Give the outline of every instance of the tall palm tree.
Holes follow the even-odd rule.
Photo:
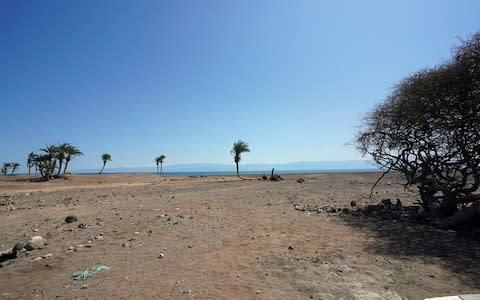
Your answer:
[[[231,153],[234,157],[234,162],[235,160],[236,166],[237,176],[241,178],[239,174],[239,163],[241,160],[241,153],[246,152],[250,152],[250,149],[248,148],[248,144],[241,140],[238,140],[238,141],[234,143],[232,148]]]
[[[28,173],[30,176],[31,172],[31,168],[35,165],[35,158],[36,156],[34,152],[30,152],[32,153],[29,153],[27,160]]]
[[[69,163],[71,159],[72,159],[76,157],[84,155],[83,154],[79,149],[69,144],[66,147],[65,168],[64,166],[63,174],[65,174]]]
[[[104,153],[101,157],[101,158],[103,162],[103,166],[99,173],[100,174],[102,174],[103,171],[107,162],[107,161],[111,161],[111,155],[107,153]]]
[[[162,155],[159,156],[155,158],[155,160],[157,167],[157,174],[159,174],[159,164],[160,166],[160,174],[162,174],[163,170],[162,171],[163,167],[163,162],[166,157],[166,156],[162,154]]]
[[[16,162],[10,164],[12,168],[11,175],[13,175],[15,170],[20,166],[20,164]]]

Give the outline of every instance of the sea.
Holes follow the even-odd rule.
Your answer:
[[[335,169],[313,170],[275,170],[275,174],[319,174],[342,173],[362,173],[367,172],[372,173],[381,172],[381,169],[371,168],[366,169]],[[162,176],[188,177],[195,176],[227,176],[236,175],[236,171],[206,171],[202,172],[198,171],[192,172],[167,172],[162,172]],[[270,175],[271,170],[259,170],[257,171],[241,171],[239,175]],[[108,172],[106,169],[103,174],[107,175],[112,174],[157,174],[154,172]],[[98,174],[97,172],[87,173],[81,172],[83,173],[75,173],[81,175],[94,174]]]

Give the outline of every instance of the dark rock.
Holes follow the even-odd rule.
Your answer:
[[[402,203],[400,199],[397,199],[395,205],[396,208],[399,209],[403,207]]]
[[[82,229],[86,229],[87,227],[87,225],[83,223],[82,223],[78,225],[78,228]]]
[[[78,218],[77,217],[73,215],[70,215],[66,217],[65,220],[66,223],[70,223],[78,221]]]
[[[17,252],[20,251],[26,247],[27,243],[26,243],[22,241],[20,241],[15,244],[13,248],[13,252]]]
[[[388,207],[392,206],[393,204],[391,200],[391,199],[388,198],[386,199],[381,200],[381,204],[382,204]]]
[[[296,181],[299,183],[301,183],[305,182],[305,179],[304,178],[300,178]]]
[[[275,174],[271,176],[270,176],[269,180],[274,181],[280,181],[284,179],[279,175]]]
[[[288,248],[289,251],[290,249],[290,251],[295,249],[290,245]]]
[[[350,203],[350,206],[355,207],[357,205],[356,201],[352,200]]]
[[[265,175],[263,175],[262,178],[262,180],[266,180],[269,178]]]

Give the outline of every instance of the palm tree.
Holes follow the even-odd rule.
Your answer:
[[[16,162],[10,164],[12,168],[11,175],[13,175],[15,170],[20,166],[20,164]]]
[[[48,176],[50,176],[50,174],[53,174],[55,167],[56,169],[56,164],[59,150],[58,146],[51,144],[53,145],[48,145],[47,144],[45,148],[39,149],[44,152],[46,153],[42,159],[46,163],[48,159],[49,160],[48,165]]]
[[[163,170],[162,171],[163,167],[163,162],[166,157],[166,156],[162,154],[162,155],[159,156],[155,158],[155,160],[157,167],[157,174],[159,174],[159,163],[160,165],[160,174],[162,174]]]
[[[65,161],[65,165],[64,169],[63,174],[65,174],[67,169],[68,164],[72,158],[83,155],[83,153],[77,148],[76,147],[69,144],[68,143],[65,149],[66,154]]]
[[[248,144],[240,140],[238,140],[238,141],[234,143],[232,148],[231,153],[234,157],[234,162],[235,160],[236,166],[237,176],[241,178],[239,174],[239,163],[241,160],[241,153],[246,152],[250,152],[250,149],[248,148]]]
[[[66,154],[67,148],[70,144],[68,143],[64,143],[57,146],[57,151],[56,158],[58,159],[59,163],[58,169],[57,176],[59,176],[62,169],[64,159],[66,158]]]
[[[107,153],[104,153],[101,157],[101,158],[103,162],[103,166],[99,173],[100,174],[102,174],[103,171],[107,162],[107,161],[111,161],[111,155]]]
[[[34,152],[30,152],[32,153],[29,153],[27,160],[28,173],[30,176],[31,172],[31,169],[35,164],[36,166],[35,162],[35,158],[36,156]]]

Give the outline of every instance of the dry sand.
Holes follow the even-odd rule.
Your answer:
[[[362,205],[386,198],[401,199],[404,205],[416,201],[415,191],[404,190],[400,176],[392,175],[380,182],[373,199],[368,199],[369,188],[379,175],[373,173],[286,175],[284,181],[277,182],[250,180],[219,176],[203,178],[163,177],[152,175],[74,175],[46,182],[29,182],[25,176],[0,177],[0,251],[34,235],[42,235],[48,242],[44,249],[34,250],[19,258],[3,262],[0,271],[0,299],[293,299],[422,299],[428,297],[472,293],[480,293],[480,258],[479,241],[452,231],[441,231],[428,226],[411,224],[407,222],[377,221],[358,217],[336,216],[325,213],[300,212],[294,209],[294,205],[329,205],[349,208],[351,199]],[[71,274],[96,265],[107,265],[110,270],[83,281],[72,281]],[[76,215],[79,221],[67,224],[63,221],[67,215]],[[46,259],[31,260],[46,254],[53,254]],[[305,183],[296,182],[304,177]]]

